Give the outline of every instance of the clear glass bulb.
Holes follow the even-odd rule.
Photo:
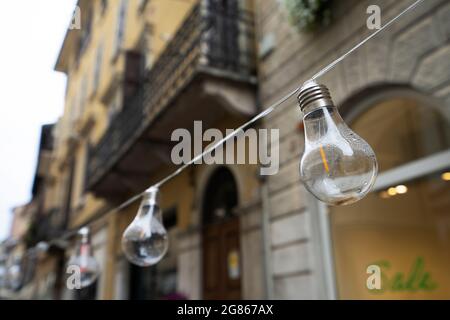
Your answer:
[[[38,243],[37,242],[36,249],[35,247],[37,253],[42,255],[46,253],[49,249],[49,244],[47,242],[43,241],[42,241]]]
[[[313,82],[308,82],[302,89],[298,97],[300,106],[304,115],[305,150],[301,159],[300,168],[301,178],[305,186],[316,198],[330,205],[345,205],[353,203],[363,198],[371,189],[377,176],[378,166],[375,154],[369,144],[351,130],[342,119],[331,99],[330,93],[326,87]]]
[[[21,258],[19,257],[13,257],[12,256],[10,265],[7,267],[6,274],[6,280],[8,288],[9,288],[15,291],[20,289],[21,288],[23,275],[22,276]]]
[[[158,193],[158,188],[150,188],[145,192],[137,215],[133,221],[124,232],[122,239],[122,248],[128,260],[132,263],[139,266],[144,267],[153,265],[159,262],[164,256],[168,249],[168,235],[162,221],[162,213],[157,201]]]
[[[100,269],[97,261],[93,254],[92,244],[90,240],[89,229],[85,227],[81,229],[78,233],[79,237],[74,254],[70,257],[68,264],[70,266],[76,266],[79,268],[80,276],[80,285],[82,289],[94,283],[97,279],[100,273]]]

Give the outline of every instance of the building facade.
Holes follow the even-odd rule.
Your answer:
[[[50,173],[53,156],[53,133],[54,125],[50,124],[42,126],[41,130],[36,169],[31,190],[31,200],[27,203],[13,209],[13,217],[9,237],[0,248],[0,256],[7,257],[0,264],[4,269],[2,291],[0,295],[4,298],[21,299],[54,299],[59,296],[55,289],[57,282],[61,281],[64,270],[61,266],[64,262],[64,251],[56,246],[48,248],[44,243],[62,235],[66,228],[67,220],[59,205],[59,201],[55,201],[54,180]],[[44,249],[47,253],[43,254]]]
[[[176,168],[171,159],[171,132],[179,127],[194,132],[194,121],[201,121],[202,131],[212,127],[223,130],[234,128],[256,112],[256,67],[252,1],[118,1],[80,1],[78,5],[82,19],[81,29],[68,30],[55,69],[67,73],[68,82],[65,111],[56,129],[55,174],[61,199],[69,219],[69,228],[79,227],[154,183]],[[95,253],[103,271],[94,289],[90,288],[81,293],[63,292],[62,298],[98,298],[103,299],[138,298],[159,298],[179,295],[195,300],[204,296],[201,276],[202,248],[203,221],[207,221],[213,229],[217,210],[220,219],[229,223],[230,243],[223,243],[228,235],[224,233],[206,255],[222,268],[229,251],[235,255],[239,248],[240,225],[234,210],[252,200],[257,186],[256,165],[238,166],[229,169],[199,165],[168,183],[161,189],[165,223],[170,232],[171,246],[167,256],[157,267],[144,269],[131,266],[123,255],[120,244],[123,231],[136,215],[138,202],[113,215],[106,215],[92,226]],[[223,277],[215,288],[209,289],[212,298],[220,290],[231,297],[242,298],[240,281],[232,279],[233,292],[227,293],[228,279]],[[222,273],[222,269],[213,269],[209,277],[213,279]],[[213,178],[217,181],[206,190],[204,186]],[[214,201],[208,204],[205,193],[211,194]],[[225,253],[219,257],[211,256],[222,249]],[[204,208],[208,207],[208,219],[203,216]]]
[[[48,171],[53,179],[48,194],[48,208],[56,208],[67,229],[75,229],[102,215],[92,226],[95,254],[102,271],[96,285],[81,291],[68,290],[65,283],[64,265],[74,246],[70,242],[56,264],[42,262],[44,271],[36,277],[54,289],[54,299],[169,299],[175,297],[190,299],[305,299],[449,298],[450,278],[445,271],[449,261],[450,173],[450,4],[444,0],[425,1],[320,79],[331,91],[334,101],[349,126],[370,143],[377,155],[380,171],[373,191],[363,200],[352,206],[328,207],[318,201],[304,189],[299,179],[299,160],[305,145],[301,115],[296,99],[289,99],[253,128],[279,130],[279,142],[273,152],[279,155],[279,173],[261,177],[258,164],[196,164],[161,187],[163,219],[170,236],[170,248],[166,257],[155,267],[141,268],[131,265],[121,251],[121,235],[135,216],[139,204],[135,203],[114,214],[105,213],[177,169],[170,155],[176,143],[171,138],[173,131],[181,128],[194,135],[201,120],[201,134],[212,127],[224,133],[237,127],[299,86],[321,68],[340,56],[372,32],[367,26],[367,8],[373,1],[335,1],[330,4],[333,17],[331,24],[314,31],[303,32],[289,22],[290,11],[283,0],[187,0],[121,1],[80,0],[81,29],[68,29],[55,69],[67,75],[67,91],[64,112],[54,131],[54,149]],[[413,1],[378,0],[383,22],[393,18]],[[378,266],[382,271],[384,288],[376,291],[367,288],[369,266]],[[203,144],[192,147],[189,159],[214,140],[203,135]],[[227,146],[220,152],[235,157],[234,146]],[[246,159],[252,159],[252,151],[248,149]]]
[[[293,99],[264,120],[266,126],[280,129],[280,173],[267,179],[271,211],[272,267],[273,297],[283,299],[352,298],[376,299],[380,298],[407,299],[448,298],[449,277],[443,272],[448,261],[448,219],[450,211],[449,185],[445,177],[449,167],[449,63],[450,52],[449,41],[450,7],[448,1],[426,1],[323,76],[319,81],[328,86],[335,102],[347,123],[373,147],[379,162],[379,174],[373,192],[355,205],[340,207],[327,207],[310,196],[299,182],[298,164],[304,143],[303,134],[298,130],[300,118],[299,108]],[[259,42],[267,45],[259,62],[260,101],[264,107],[269,105],[306,80],[323,67],[350,49],[371,32],[367,27],[367,8],[374,3],[380,6],[383,23],[393,18],[413,1],[335,1],[332,7],[333,23],[321,31],[310,33],[299,32],[288,23],[288,13],[281,1],[257,1],[257,31]],[[370,291],[366,285],[368,265],[377,265],[382,269],[384,287],[380,290]]]

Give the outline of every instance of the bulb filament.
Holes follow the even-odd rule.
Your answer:
[[[326,172],[329,173],[329,167],[326,157],[323,147],[324,146],[320,146],[320,152],[322,159],[323,164]]]

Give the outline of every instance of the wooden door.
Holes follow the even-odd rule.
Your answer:
[[[203,230],[203,299],[216,300],[221,299],[228,300],[241,299],[241,267],[239,227],[239,218],[233,217],[223,222],[209,225]]]

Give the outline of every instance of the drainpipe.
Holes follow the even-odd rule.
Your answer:
[[[269,193],[267,181],[266,177],[261,176],[261,188],[260,188],[262,203],[262,213],[261,217],[262,235],[262,245],[263,267],[264,281],[265,297],[268,301],[273,299],[273,279],[271,253],[270,221],[270,208]]]

